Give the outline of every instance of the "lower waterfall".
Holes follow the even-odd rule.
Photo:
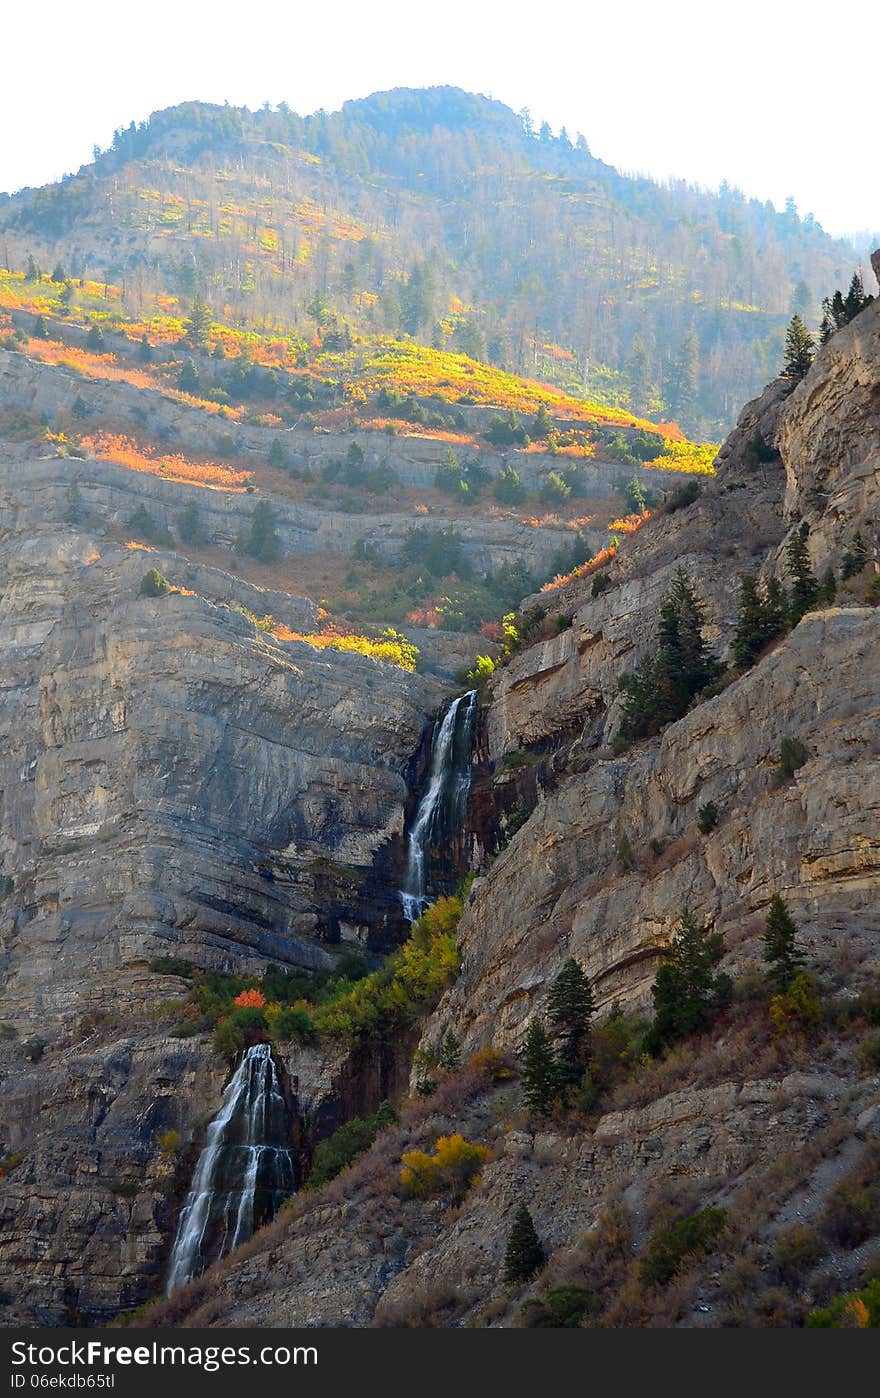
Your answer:
[[[269,1220],[296,1186],[296,1156],[290,1145],[290,1110],[281,1089],[269,1043],[258,1043],[247,1050],[223,1094],[220,1110],[208,1128],[206,1144],[198,1159],[191,1186],[180,1215],[170,1261],[166,1293],[196,1277],[211,1262],[216,1261],[251,1236],[255,1227]]]

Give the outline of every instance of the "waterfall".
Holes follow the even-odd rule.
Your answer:
[[[206,1144],[198,1159],[191,1186],[180,1215],[170,1261],[166,1294],[199,1274],[206,1267],[249,1238],[257,1225],[273,1217],[283,1199],[294,1190],[296,1173],[294,1155],[290,1145],[290,1112],[281,1090],[269,1043],[259,1043],[247,1050],[224,1091],[219,1112],[208,1127]]]
[[[426,782],[407,835],[407,861],[401,892],[404,914],[411,923],[419,916],[427,904],[427,885],[428,859],[431,849],[445,846],[458,835],[464,820],[471,779],[471,742],[477,694],[475,689],[455,699],[442,717],[438,715],[432,736],[430,765]]]

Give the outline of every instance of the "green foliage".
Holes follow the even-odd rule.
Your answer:
[[[566,1284],[525,1302],[521,1312],[526,1328],[579,1328],[584,1318],[596,1307],[593,1294],[588,1288],[575,1284]]]
[[[666,962],[658,970],[652,989],[655,1016],[645,1042],[646,1050],[654,1055],[679,1040],[708,1027],[716,1015],[730,1003],[732,988],[730,978],[714,971],[724,952],[723,937],[698,922],[690,910],[686,908],[673,933]]]
[[[380,1132],[396,1122],[397,1116],[390,1104],[386,1099],[372,1116],[365,1118],[353,1118],[338,1128],[328,1137],[317,1144],[305,1187],[312,1191],[335,1177],[352,1163],[356,1157],[371,1146]]]
[[[140,505],[135,509],[128,522],[128,528],[132,530],[135,536],[146,540],[151,543],[165,547],[174,547],[174,537],[168,529],[156,523],[144,506]]]
[[[841,577],[844,582],[861,572],[868,560],[869,554],[868,547],[859,529],[854,534],[848,547],[843,554],[841,562]]]
[[[568,499],[571,494],[571,488],[557,472],[550,472],[543,482],[540,488],[539,497],[542,503],[551,507],[557,507],[563,505]]]
[[[795,314],[788,326],[785,339],[785,357],[781,376],[797,383],[805,376],[813,361],[815,350],[815,344],[800,316]]]
[[[496,445],[508,446],[513,445],[527,446],[530,440],[528,432],[519,419],[515,411],[511,409],[507,415],[493,415],[484,433],[487,440]]]
[[[562,1077],[571,1082],[579,1080],[582,1075],[588,1046],[591,1021],[595,1006],[592,988],[589,978],[575,959],[570,956],[552,985],[548,997],[548,1017],[561,1043],[559,1067]]]
[[[611,577],[607,572],[599,571],[593,577],[591,588],[591,597],[596,598],[606,591],[611,584]]]
[[[274,562],[280,557],[280,544],[276,530],[276,514],[269,501],[259,500],[255,505],[249,530],[240,543],[241,550],[263,562]]]
[[[836,597],[837,589],[837,583],[833,568],[829,566],[825,571],[819,583],[816,595],[816,603],[821,606],[827,606],[832,605]]]
[[[623,494],[626,505],[630,513],[643,513],[647,507],[648,501],[646,493],[640,479],[635,475],[623,488]]]
[[[791,578],[787,619],[792,626],[796,625],[807,611],[816,603],[819,585],[811,569],[808,546],[809,528],[805,520],[791,535],[785,545],[786,568]]]
[[[140,586],[140,595],[155,598],[168,594],[171,590],[171,586],[167,579],[153,566],[143,577]]]
[[[880,1151],[874,1142],[866,1150],[861,1164],[836,1184],[829,1195],[821,1222],[822,1231],[835,1246],[853,1250],[880,1231]]]
[[[618,737],[623,744],[658,732],[668,723],[683,716],[693,700],[720,672],[720,664],[710,654],[702,635],[705,620],[703,606],[691,586],[683,569],[678,568],[670,591],[661,605],[659,635],[655,654],[646,656],[636,672],[623,677],[619,685],[623,696],[623,711]]]
[[[689,1259],[695,1259],[713,1251],[727,1226],[727,1217],[724,1208],[709,1207],[687,1217],[679,1219],[666,1228],[655,1231],[647,1243],[638,1268],[639,1277],[643,1284],[656,1287],[668,1286]]]
[[[794,1224],[777,1234],[773,1249],[773,1262],[779,1271],[783,1280],[789,1285],[796,1284],[804,1273],[812,1269],[827,1252],[827,1247],[820,1235],[813,1229],[801,1224]]]
[[[777,781],[781,782],[791,779],[797,771],[809,761],[810,751],[798,737],[787,736],[782,739],[779,754],[777,774]]]
[[[707,835],[718,826],[720,816],[717,805],[714,801],[710,801],[699,807],[697,823],[700,834]]]
[[[187,979],[191,979],[194,971],[193,964],[187,960],[170,956],[161,956],[152,959],[149,963],[149,970],[157,974],[178,976]]]
[[[192,359],[186,359],[183,363],[177,377],[177,386],[180,391],[192,395],[199,395],[202,386],[198,372]]]
[[[401,549],[400,560],[405,565],[416,565],[432,577],[445,577],[455,573],[460,577],[468,577],[471,571],[465,560],[460,535],[454,526],[435,531],[422,525],[408,529]]]
[[[194,502],[190,502],[181,512],[177,522],[178,532],[181,542],[190,544],[197,547],[204,545],[207,541],[207,536],[201,521],[197,507]]]
[[[858,268],[854,273],[846,297],[838,288],[831,297],[824,297],[822,304],[823,313],[820,332],[820,341],[824,347],[835,333],[846,325],[873,301],[873,297],[865,294],[861,274]]]
[[[781,586],[777,579],[771,579],[763,591],[759,591],[756,576],[747,574],[741,576],[737,619],[732,645],[734,665],[741,670],[751,666],[765,646],[785,630],[785,602]]]
[[[215,1027],[213,1037],[213,1049],[218,1056],[230,1060],[243,1050],[245,1043],[245,1037],[241,1028],[229,1018],[219,1020]]]
[[[536,1230],[531,1214],[524,1202],[519,1201],[508,1236],[504,1259],[504,1282],[509,1285],[529,1281],[546,1263],[546,1254]]]
[[[833,1300],[828,1308],[812,1310],[807,1316],[805,1322],[806,1328],[831,1328],[835,1329],[880,1328],[880,1280],[872,1279],[860,1290],[844,1293]]]
[[[207,347],[208,337],[211,322],[209,313],[201,297],[197,296],[192,300],[189,317],[184,321],[184,335],[185,343],[195,350],[203,350]]]
[[[777,1039],[792,1035],[811,1035],[818,1027],[823,1016],[814,977],[800,973],[794,976],[785,990],[773,996],[768,1009],[773,1035]]]
[[[512,506],[519,504],[525,499],[526,490],[517,471],[511,466],[502,467],[495,478],[493,485],[493,496],[499,503]]]
[[[530,435],[533,440],[545,440],[553,430],[554,424],[545,404],[541,403],[530,428]]]
[[[547,1116],[560,1094],[562,1084],[560,1070],[547,1032],[541,1020],[536,1017],[530,1021],[520,1056],[520,1061],[524,1100],[529,1112],[535,1116]]]
[[[371,973],[344,993],[316,1007],[313,1016],[320,1039],[354,1043],[366,1040],[390,1042],[434,1006],[458,973],[460,962],[456,939],[457,927],[464,907],[459,897],[442,897],[432,904],[413,925],[409,940],[388,958],[381,970]]]
[[[767,966],[766,977],[774,992],[782,994],[787,991],[795,978],[801,972],[806,956],[797,941],[797,929],[786,903],[780,895],[776,894],[771,899],[765,925],[763,944],[763,959]]]

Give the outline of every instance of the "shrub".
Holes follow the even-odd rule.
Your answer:
[[[372,1145],[380,1131],[396,1122],[396,1115],[389,1102],[384,1101],[373,1115],[367,1118],[354,1118],[344,1124],[316,1146],[312,1165],[305,1188],[315,1189],[332,1179],[350,1164],[355,1158]]]
[[[549,506],[557,506],[565,503],[571,494],[571,488],[557,472],[550,472],[542,484],[539,493],[541,502]]]
[[[168,594],[171,590],[171,586],[167,579],[153,566],[143,577],[140,586],[140,595],[155,598]]]
[[[877,1175],[878,1153],[876,1148],[868,1151],[862,1166],[853,1171],[836,1185],[829,1195],[821,1222],[822,1231],[834,1244],[847,1249],[856,1248],[880,1230],[880,1180]]]
[[[827,1309],[817,1309],[808,1314],[805,1322],[806,1328],[880,1328],[880,1280],[875,1279],[868,1282],[862,1290],[843,1294],[835,1299]]]
[[[575,1284],[567,1284],[554,1289],[542,1296],[527,1301],[522,1308],[521,1314],[526,1328],[578,1328],[585,1316],[595,1309],[595,1302],[592,1292],[586,1287]]]
[[[783,1280],[788,1284],[795,1284],[804,1273],[812,1269],[826,1253],[827,1248],[819,1234],[812,1228],[796,1224],[782,1231],[776,1238],[773,1250],[773,1262],[778,1269]]]
[[[676,1276],[687,1259],[702,1256],[713,1250],[727,1226],[727,1216],[724,1208],[708,1207],[688,1217],[679,1219],[666,1228],[655,1232],[649,1240],[638,1268],[640,1280],[648,1286],[665,1286]]]
[[[871,579],[866,589],[865,598],[866,602],[872,606],[880,606],[880,573]]]
[[[719,811],[715,802],[710,801],[699,807],[697,823],[700,833],[706,835],[716,828],[719,822]]]
[[[424,1198],[449,1193],[454,1202],[460,1202],[469,1188],[479,1176],[485,1163],[491,1158],[491,1151],[486,1147],[466,1141],[460,1133],[437,1138],[432,1156],[418,1149],[403,1154],[400,1181],[406,1192],[414,1196]]]
[[[179,976],[184,978],[191,979],[193,974],[193,966],[191,962],[183,959],[167,956],[153,958],[149,963],[149,971],[159,974]]]
[[[36,1036],[28,1039],[22,1043],[20,1051],[23,1057],[32,1063],[38,1063],[43,1057],[46,1046],[46,1040]]]
[[[164,1155],[174,1155],[180,1150],[182,1143],[182,1137],[179,1131],[171,1128],[159,1134],[156,1138],[156,1144],[160,1152]]]
[[[227,1017],[218,1021],[215,1027],[213,1038],[213,1050],[221,1057],[228,1059],[234,1058],[245,1047],[245,1036],[240,1027]]]
[[[255,988],[250,988],[243,991],[235,997],[233,1002],[236,1007],[243,1008],[255,1008],[261,1010],[265,1008],[267,1003],[265,996]]]
[[[859,1052],[860,1059],[866,1071],[873,1072],[880,1070],[880,1036],[875,1036],[866,1040],[860,1045]]]
[[[471,687],[476,687],[488,681],[494,673],[496,666],[494,661],[490,656],[478,656],[475,666],[466,675],[466,683]]]
[[[591,597],[596,598],[606,591],[611,584],[611,577],[607,572],[599,571],[594,575],[591,587]]]
[[[783,738],[780,746],[777,775],[777,782],[780,783],[793,777],[796,771],[808,762],[810,757],[809,751],[802,741],[796,737],[787,736]]]
[[[776,995],[770,1000],[769,1013],[773,1037],[778,1038],[794,1034],[808,1035],[814,1032],[823,1016],[814,978],[802,972],[794,978],[786,991]]]

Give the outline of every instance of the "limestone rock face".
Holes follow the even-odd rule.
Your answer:
[[[854,954],[874,953],[879,932],[875,892],[880,872],[880,771],[880,611],[864,608],[809,614],[777,651],[715,698],[703,702],[659,739],[617,760],[599,760],[583,773],[566,778],[547,796],[473,889],[460,929],[464,969],[428,1027],[426,1040],[450,1024],[467,1052],[489,1043],[515,1047],[546,988],[568,955],[577,956],[595,983],[599,1002],[645,1007],[661,950],[685,906],[725,931],[748,926],[776,891],[785,895],[816,957],[823,958],[837,939],[852,940]],[[811,758],[788,785],[776,785],[781,739],[794,735],[806,744]],[[719,826],[706,837],[696,831],[698,808],[713,800],[721,813]],[[632,869],[618,855],[625,835],[633,853]]]
[[[71,533],[10,540],[3,548],[0,617],[5,683],[2,714],[2,857],[15,889],[3,902],[2,922],[9,974],[4,1001],[14,1016],[42,1015],[103,970],[169,949],[209,966],[257,965],[266,959],[313,966],[330,964],[327,942],[338,941],[343,920],[368,944],[392,943],[400,930],[391,853],[400,845],[407,791],[404,774],[429,715],[445,692],[436,682],[351,654],[317,651],[302,642],[275,642],[238,611],[196,596],[140,597],[139,583],[151,556]]]

